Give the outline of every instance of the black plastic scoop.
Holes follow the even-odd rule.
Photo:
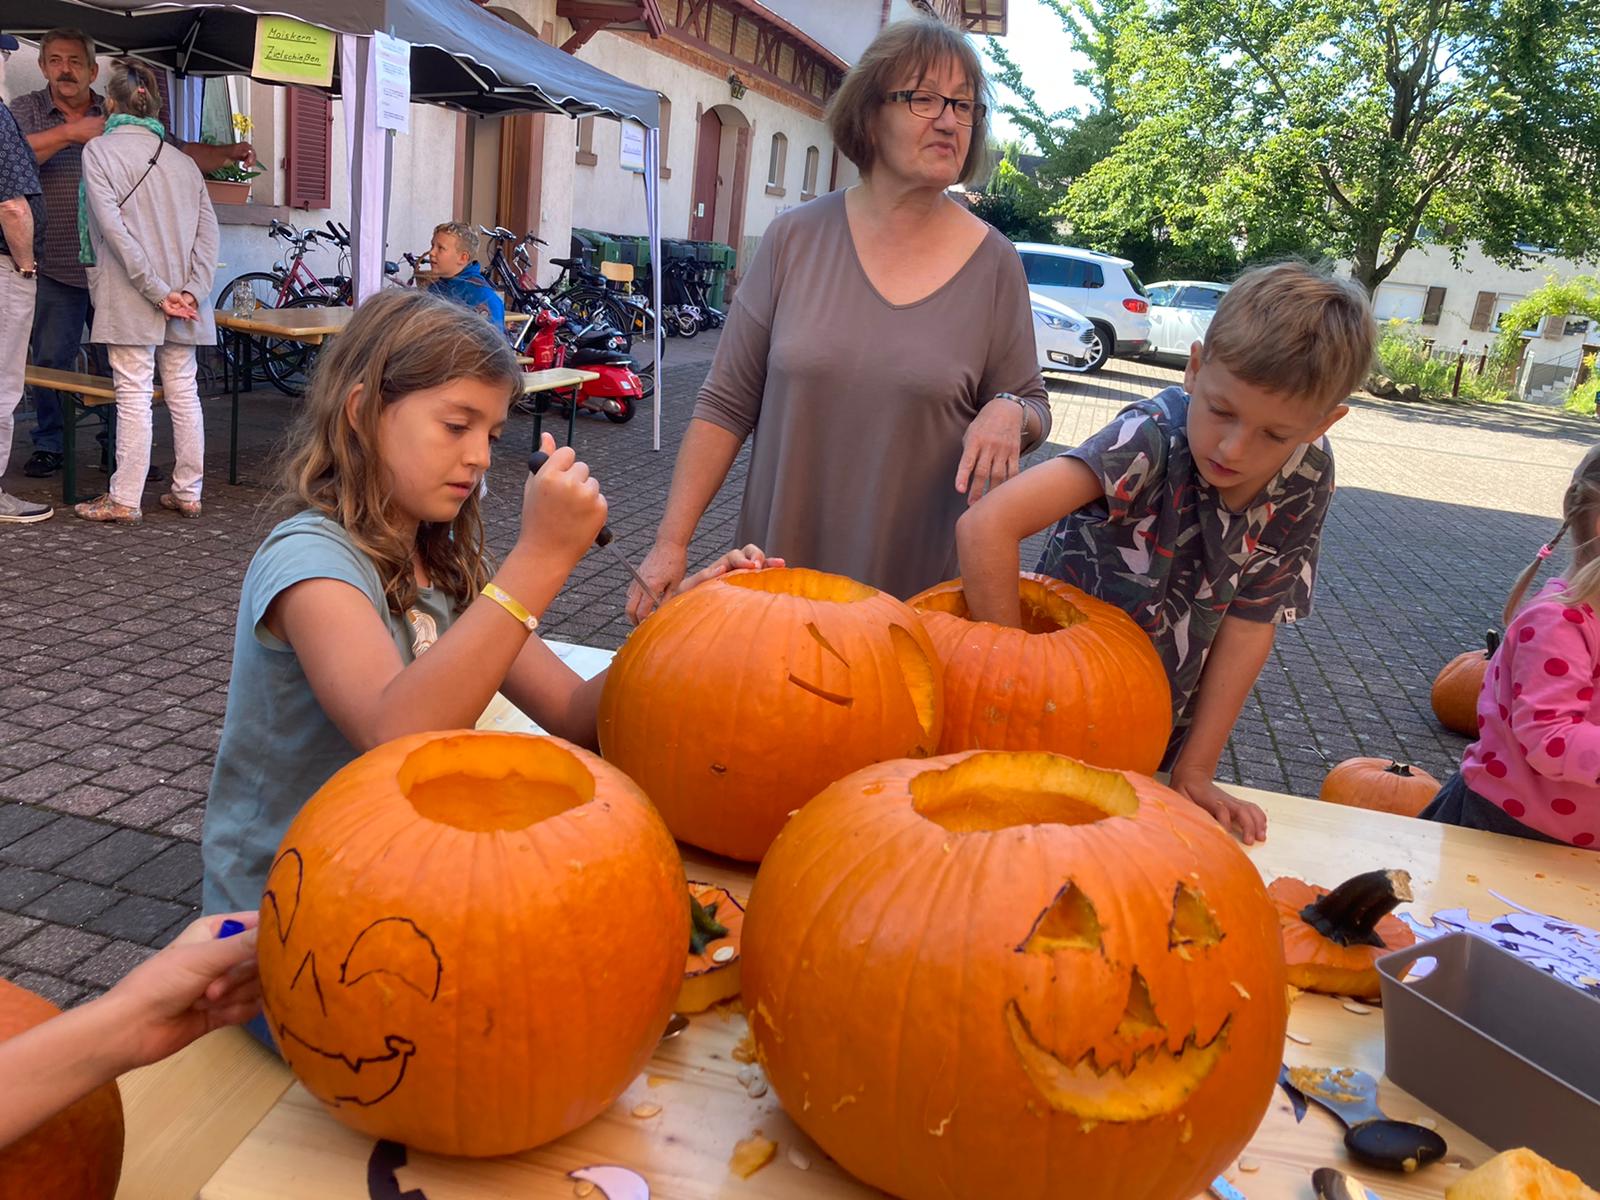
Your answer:
[[[609,549],[618,562],[626,568],[653,604],[659,607],[661,601],[656,593],[633,566],[612,543],[614,536],[608,525],[603,525],[594,543],[597,547]],[[535,450],[529,457],[529,473],[535,473],[549,460],[549,455],[542,450]]]
[[[1389,1119],[1377,1105],[1377,1080],[1369,1074],[1347,1068],[1333,1068],[1300,1074],[1293,1082],[1308,1100],[1331,1112],[1347,1126],[1345,1146],[1354,1159],[1380,1169],[1410,1172],[1444,1157],[1448,1149],[1443,1138],[1435,1131],[1417,1124]]]

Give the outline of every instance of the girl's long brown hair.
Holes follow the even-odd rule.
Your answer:
[[[1593,603],[1600,595],[1600,541],[1594,534],[1600,519],[1600,445],[1589,450],[1576,469],[1563,498],[1563,520],[1555,535],[1517,578],[1503,612],[1503,622],[1509,623],[1545,559],[1569,530],[1573,531],[1572,566],[1566,577],[1567,587],[1561,598],[1571,604]]]
[[[281,481],[287,507],[317,511],[339,524],[378,570],[390,608],[398,615],[418,597],[413,562],[417,558],[433,586],[445,592],[458,608],[467,606],[489,577],[478,493],[474,490],[450,524],[421,523],[412,542],[393,513],[389,476],[379,458],[378,425],[383,409],[410,394],[465,377],[505,386],[509,398],[516,394],[519,373],[515,357],[502,334],[480,315],[420,291],[392,288],[362,304],[347,327],[320,356],[311,379],[305,410],[289,435]],[[347,401],[360,389],[352,422]]]

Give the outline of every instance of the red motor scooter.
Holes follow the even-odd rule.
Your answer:
[[[525,369],[537,371],[565,366],[595,373],[599,377],[577,386],[577,407],[601,414],[614,423],[626,423],[633,418],[638,403],[649,395],[628,352],[631,344],[629,336],[599,324],[572,331],[567,318],[548,306],[540,306],[533,315],[534,333],[523,353],[533,360]],[[553,393],[552,399],[567,403],[564,393]]]

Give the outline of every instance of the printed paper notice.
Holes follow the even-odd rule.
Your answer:
[[[251,75],[257,79],[305,86],[328,87],[332,82],[336,38],[332,31],[286,17],[262,15],[258,17]]]
[[[623,121],[620,125],[620,164],[623,169],[642,173],[645,168],[644,156],[645,152],[645,131],[643,127],[630,121]]]
[[[376,70],[376,123],[378,127],[405,133],[409,130],[410,86],[410,43],[379,32],[372,35]]]

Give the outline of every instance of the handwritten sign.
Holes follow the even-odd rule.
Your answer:
[[[620,164],[623,169],[642,173],[645,168],[644,156],[645,148],[645,131],[643,127],[632,122],[625,121],[620,124]]]
[[[263,15],[258,17],[251,75],[256,79],[308,86],[329,87],[332,82],[336,38],[332,31],[289,18]]]
[[[376,123],[378,127],[403,132],[408,132],[411,91],[410,66],[410,43],[377,31],[372,37],[376,69]]]

